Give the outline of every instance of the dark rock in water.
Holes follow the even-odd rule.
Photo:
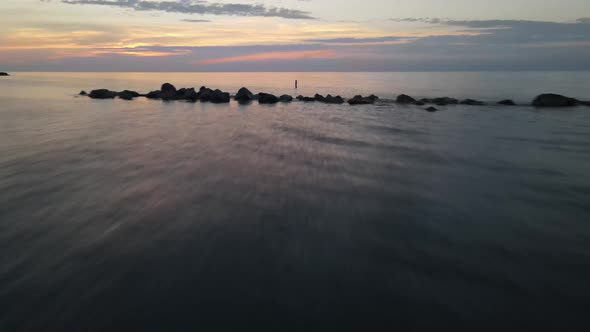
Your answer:
[[[329,94],[324,98],[323,102],[325,103],[332,104],[341,104],[345,103],[345,100],[340,96],[335,96],[335,97]]]
[[[434,107],[429,107],[425,109],[426,111],[430,112],[434,112],[438,111],[438,109]]]
[[[92,90],[89,95],[90,98],[95,99],[114,99],[118,94],[117,92],[108,90],[109,89],[99,89],[95,90]]]
[[[360,95],[358,95],[348,101],[349,104],[352,105],[359,105],[374,104],[378,97],[372,95],[368,97],[364,97]]]
[[[404,104],[408,104],[415,103],[416,101],[413,97],[403,94],[402,94],[398,96],[396,100],[399,103]]]
[[[502,105],[509,106],[516,106],[516,103],[514,101],[507,99],[505,100],[500,101],[496,104]]]
[[[151,99],[161,99],[161,91],[157,90],[153,91],[152,91],[147,94],[146,93],[146,98]]]
[[[289,95],[281,95],[279,98],[280,102],[284,102],[286,103],[291,102],[293,101],[293,97]]]
[[[88,95],[87,94],[87,92],[83,90],[79,93],[79,95],[84,96]]]
[[[194,102],[198,100],[199,99],[199,95],[195,90],[194,88],[190,88],[185,90],[183,95],[183,99]]]
[[[8,73],[4,72],[0,72],[0,76],[10,76]]]
[[[172,84],[168,83],[164,83],[161,88],[160,98],[164,100],[171,100],[175,99],[177,90]]]
[[[319,94],[315,94],[314,99],[316,100],[314,101],[323,102],[325,101],[325,97]]]
[[[560,95],[556,94],[543,94],[538,96],[533,100],[532,105],[536,107],[569,107],[576,106],[579,104],[578,100]]]
[[[419,100],[415,101],[411,104],[419,106],[423,106],[426,104],[422,101],[417,101]]]
[[[424,98],[419,101],[422,102],[424,104],[432,104],[433,102],[433,100],[428,98]]]
[[[590,101],[579,101],[577,102],[581,105],[590,107]]]
[[[300,95],[296,97],[297,100],[307,102],[312,102],[316,101],[316,99],[312,97],[305,97],[301,95]]]
[[[123,91],[118,93],[119,98],[126,100],[132,100],[132,99],[140,96],[140,94],[134,91],[125,90]]]
[[[204,87],[201,87],[199,94],[199,98],[202,102],[223,103],[229,103],[230,101],[230,94],[226,92],[222,92],[222,91],[218,89],[214,90]]]
[[[460,102],[461,105],[480,106],[486,104],[483,102],[471,99],[466,99],[461,101]]]
[[[241,102],[247,102],[253,100],[253,94],[251,91],[244,87],[243,87],[236,93],[235,98],[235,100]]]
[[[258,100],[260,104],[275,104],[279,102],[279,98],[277,96],[270,94],[263,93],[259,93],[259,97]]]
[[[454,104],[455,105],[459,103],[458,99],[446,97],[442,97],[440,98],[436,98],[431,100],[431,102],[435,104],[435,105],[442,106]]]

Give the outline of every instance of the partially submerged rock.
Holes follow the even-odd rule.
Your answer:
[[[293,97],[289,95],[281,95],[279,98],[280,102],[288,103],[293,101]]]
[[[0,76],[10,76],[8,73],[4,72],[0,72]]]
[[[244,87],[243,87],[236,93],[235,97],[234,97],[236,101],[244,103],[244,102],[248,102],[253,100],[253,94],[251,91]]]
[[[117,92],[108,90],[109,89],[98,89],[96,90],[92,90],[88,96],[93,99],[114,99],[118,94]]]
[[[459,102],[457,99],[448,97],[440,97],[442,98],[438,98],[432,99],[432,103],[439,106],[454,105],[458,104]]]
[[[297,100],[305,102],[313,102],[317,100],[313,97],[305,97],[301,95],[300,95],[296,97]]]
[[[507,106],[516,106],[516,104],[513,100],[507,99],[506,100],[502,100],[497,103],[497,104]]]
[[[279,98],[276,96],[271,94],[263,93],[259,93],[258,98],[259,103],[262,104],[275,104],[279,102]]]
[[[398,96],[396,100],[398,103],[405,104],[411,104],[416,102],[416,101],[413,97],[403,94],[402,94]]]
[[[424,102],[417,100],[412,103],[414,105],[420,106],[424,106],[425,104]]]
[[[87,94],[87,92],[83,90],[79,93],[79,95],[84,96],[88,95]]]
[[[429,107],[425,109],[426,111],[430,112],[434,112],[438,111],[438,109],[434,107]]]
[[[477,100],[469,99],[465,99],[461,101],[460,102],[461,105],[480,106],[485,104],[486,103]]]
[[[345,100],[340,96],[333,96],[329,94],[324,98],[323,102],[325,103],[332,104],[341,104],[345,103]]]
[[[533,99],[532,105],[536,107],[570,107],[579,105],[579,101],[573,98],[567,97],[562,95],[554,94],[542,94]]]
[[[146,98],[151,99],[161,99],[161,91],[159,90],[154,90],[156,91],[152,91],[147,94],[146,93]]]
[[[226,92],[224,92],[218,89],[214,90],[205,87],[201,87],[200,91],[199,92],[199,99],[201,102],[222,103],[229,103],[230,101],[230,94]]]
[[[161,88],[160,93],[160,98],[164,100],[173,100],[175,99],[177,90],[176,89],[173,84],[168,83],[164,83]]]
[[[132,100],[132,99],[140,96],[140,94],[134,91],[126,90],[123,91],[118,93],[118,97],[125,100]]]
[[[380,99],[377,96],[373,95],[366,97],[361,96],[363,95],[357,95],[347,102],[351,105],[361,105],[374,104],[376,100]]]

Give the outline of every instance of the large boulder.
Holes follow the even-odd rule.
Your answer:
[[[396,99],[398,103],[405,104],[411,104],[416,102],[416,101],[413,97],[403,94],[400,95],[396,98],[398,99]]]
[[[460,102],[461,105],[480,106],[486,104],[483,102],[471,99],[465,99],[461,101]]]
[[[378,97],[373,95],[366,97],[360,96],[362,95],[358,95],[347,101],[351,105],[361,105],[374,104],[377,99],[378,101]]]
[[[244,87],[240,88],[234,97],[236,101],[244,103],[244,102],[248,102],[252,100],[253,100],[253,94],[251,91]]]
[[[134,91],[126,90],[123,91],[118,93],[118,97],[121,99],[128,100],[132,100],[132,99],[140,96],[140,94]]]
[[[96,90],[92,90],[88,96],[93,99],[114,99],[118,94],[117,92],[108,90],[109,89],[98,89]]]
[[[270,94],[263,93],[259,93],[258,98],[259,103],[262,104],[275,104],[279,102],[279,98],[277,96]]]
[[[536,107],[569,107],[576,106],[580,103],[576,99],[556,94],[542,94],[533,99],[532,105]]]
[[[8,73],[4,72],[0,72],[0,76],[10,76]]]
[[[164,100],[174,100],[176,96],[177,90],[172,84],[168,83],[164,83],[161,88],[160,98]]]
[[[289,95],[282,95],[279,97],[279,101],[281,102],[288,103],[293,101],[293,97]]]
[[[194,102],[198,100],[199,99],[199,95],[195,90],[194,88],[188,88],[190,89],[186,89],[183,94],[183,99]]]
[[[507,106],[516,106],[516,104],[513,100],[507,99],[506,100],[502,100],[497,103],[497,104]]]

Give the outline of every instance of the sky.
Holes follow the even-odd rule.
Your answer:
[[[450,71],[513,70],[590,70],[590,0],[260,0],[254,1],[230,0],[0,0],[0,71],[330,71]]]

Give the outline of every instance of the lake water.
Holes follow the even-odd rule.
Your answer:
[[[436,113],[387,101],[402,92],[418,97],[472,98],[492,102],[508,98],[527,104],[538,93],[555,92],[590,101],[590,72],[550,72],[542,73],[16,73],[0,80],[0,331],[147,331],[246,330],[306,331],[313,330],[531,330],[578,331],[587,329],[590,304],[590,107],[548,110],[529,107],[449,106]],[[375,93],[386,100],[371,106],[330,105],[306,103],[267,105],[210,104],[140,100],[92,100],[75,94],[96,88],[154,90],[166,81],[185,88],[205,85],[234,93],[242,86],[265,92],[311,95],[332,93],[347,96]],[[293,80],[299,79],[299,90],[294,91]]]

